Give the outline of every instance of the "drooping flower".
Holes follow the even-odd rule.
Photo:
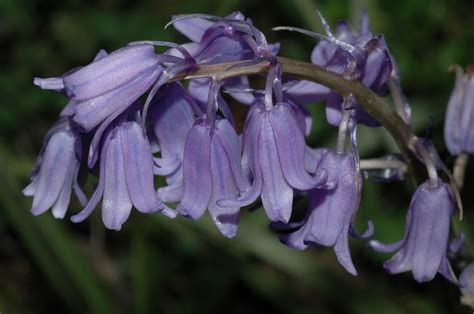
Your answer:
[[[448,184],[440,181],[435,187],[430,182],[426,182],[419,186],[412,198],[407,217],[405,236],[401,241],[387,245],[374,240],[370,241],[370,246],[375,250],[381,252],[389,252],[398,251],[391,259],[384,263],[384,268],[390,273],[395,274],[411,270],[415,279],[419,282],[426,282],[432,280],[438,272],[452,282],[457,282],[456,278],[451,268],[447,255],[450,226],[450,222],[455,208],[454,202]]]
[[[242,13],[235,12],[223,18],[200,14],[182,15],[174,16],[172,22],[174,27],[193,42],[182,45],[188,49],[199,64],[209,64],[245,60],[257,60],[260,58],[271,57],[277,55],[279,48],[279,43],[268,44],[266,39],[263,33],[255,27],[250,19],[246,19]],[[209,92],[210,80],[205,78],[190,80],[188,88],[189,93],[196,101],[200,105],[205,106],[207,102],[207,97]],[[242,84],[245,85],[248,81],[247,77],[241,77],[239,78],[229,79],[223,82],[222,87],[232,89]],[[253,101],[254,97],[249,93],[230,93],[230,95],[238,101],[247,104]],[[219,108],[225,113],[225,117],[231,121],[230,109],[222,97],[219,98]]]
[[[264,34],[253,25],[252,21],[239,12],[235,12],[223,18],[201,14],[179,15],[173,17],[172,23],[175,28],[184,35],[188,37],[192,43],[182,45],[190,51],[199,64],[207,64],[227,62],[242,60],[250,60],[255,58],[275,56],[279,49],[279,44],[268,44]]]
[[[149,45],[131,45],[118,50],[93,62],[88,65],[70,73],[61,78],[68,97],[75,102],[74,111],[74,119],[86,132],[90,131],[107,118],[113,115],[117,116],[131,105],[152,86],[163,70],[159,65],[160,61],[159,57],[155,54],[153,46]],[[41,86],[47,88],[51,86]]]
[[[379,95],[385,95],[387,91],[386,84],[392,72],[392,59],[382,35],[378,36],[373,35],[368,24],[368,17],[364,14],[361,19],[361,24],[359,32],[353,30],[347,21],[342,21],[338,23],[335,36],[331,31],[326,21],[320,13],[320,18],[327,36],[292,27],[279,27],[275,29],[298,31],[322,40],[316,45],[311,56],[311,62],[324,67],[329,70],[342,75],[347,79],[358,79],[366,86]],[[299,84],[303,88],[312,90],[312,94],[305,94],[305,102],[312,102],[326,99],[326,114],[328,122],[334,126],[338,126],[341,119],[341,112],[344,100],[342,96],[318,84],[302,80]],[[379,122],[358,106],[357,102],[354,102],[356,113],[356,121],[373,127],[380,126]]]
[[[181,200],[183,192],[183,160],[186,137],[194,122],[194,109],[197,106],[184,89],[180,83],[175,82],[163,86],[153,99],[151,103],[150,118],[155,136],[158,139],[161,157],[155,159],[155,174],[165,176],[168,186],[164,187],[158,189],[158,194],[161,199],[166,202],[177,202]]]
[[[268,73],[264,99],[259,98],[252,106],[247,116],[244,128],[243,141],[244,149],[243,154],[249,166],[253,180],[252,186],[247,193],[242,194],[236,201],[228,200],[223,200],[218,203],[224,206],[245,206],[251,204],[260,196],[265,210],[270,220],[275,221],[288,222],[291,216],[294,190],[308,190],[326,184],[327,171],[317,171],[313,177],[305,168],[306,152],[307,148],[304,135],[304,128],[295,115],[293,106],[288,102],[284,102],[281,86],[281,70],[278,63]],[[273,105],[273,91],[277,102]]]
[[[452,155],[459,155],[463,153],[474,154],[474,76],[471,68],[465,75],[459,65],[456,68],[456,83],[449,100],[446,115],[444,134],[446,146]]]
[[[183,165],[184,177],[184,193],[181,201],[177,207],[178,212],[193,219],[198,219],[208,210],[213,220],[223,235],[230,238],[236,236],[239,220],[240,206],[220,206],[217,201],[223,199],[236,199],[241,193],[245,193],[249,187],[248,181],[243,174],[240,162],[240,146],[236,132],[227,119],[219,119],[214,122],[200,117],[190,130],[186,141]]]
[[[247,156],[254,181],[251,190],[238,200],[240,206],[248,205],[261,196],[263,206],[270,220],[288,222],[291,216],[293,199],[293,189],[306,190],[322,185],[326,182],[326,171],[321,171],[314,178],[306,171],[304,162],[306,145],[303,133],[288,103],[278,103],[272,108],[266,110],[262,103],[254,104],[248,118],[244,135],[244,149]],[[226,201],[222,204],[232,204],[233,202]]]
[[[47,134],[40,154],[37,161],[31,177],[32,182],[22,191],[27,196],[33,196],[32,213],[38,215],[43,213],[52,207],[53,216],[57,218],[62,218],[64,217],[70,202],[71,192],[73,188],[77,196],[81,203],[85,204],[87,200],[79,185],[77,180],[82,156],[83,155],[82,148],[81,136],[73,122],[68,117],[63,117],[53,126]]]
[[[356,169],[356,157],[351,153],[337,153],[333,150],[325,149],[321,154],[317,168],[326,170],[328,175],[328,181],[332,187],[331,189],[314,189],[308,192],[309,205],[305,220],[295,225],[299,227],[296,231],[280,237],[281,241],[287,245],[302,250],[312,244],[317,244],[334,248],[338,260],[345,269],[353,275],[358,274],[352,261],[348,244],[348,235],[355,232],[352,227],[352,221],[359,207],[362,180]],[[369,229],[363,237],[367,237],[371,235],[373,227],[369,222]]]
[[[74,222],[80,222],[89,216],[96,206],[102,196],[102,219],[105,226],[110,229],[120,230],[122,225],[127,219],[133,206],[142,213],[148,213],[161,212],[170,217],[174,217],[175,213],[164,205],[158,197],[154,188],[153,173],[153,158],[148,140],[141,125],[136,121],[125,121],[121,119],[110,126],[101,149],[99,183],[93,195],[84,210],[70,219]]]

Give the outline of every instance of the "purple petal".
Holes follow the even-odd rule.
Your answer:
[[[237,135],[234,129],[231,125],[227,120],[219,120],[217,123],[216,128],[220,131],[215,133],[216,142],[218,140],[229,160],[229,164],[233,177],[240,192],[245,193],[250,187],[248,180],[243,174],[243,172],[240,161],[241,161],[241,153],[239,140]]]
[[[203,214],[208,206],[212,191],[212,184],[210,164],[210,140],[208,128],[203,120],[197,120],[195,124],[188,134],[186,142],[183,165],[184,177],[184,191],[183,198],[177,207],[177,211],[194,219],[199,219]]]
[[[164,205],[158,198],[154,188],[153,169],[153,158],[148,141],[145,136],[144,131],[138,122],[129,122],[119,126],[119,134],[122,146],[124,164],[128,166],[125,169],[126,181],[130,198],[133,204],[140,212],[147,213],[155,212],[163,209]]]
[[[189,19],[184,19],[178,20],[173,22],[173,27],[182,34],[189,38],[191,40],[195,42],[200,42],[203,35],[208,28],[215,23],[202,18],[191,18]],[[173,20],[176,18],[173,16]]]
[[[184,191],[184,186],[182,182],[177,182],[173,184],[168,186],[159,188],[158,191],[158,197],[165,202],[169,203],[173,203],[181,201]]]
[[[55,203],[64,185],[67,178],[69,169],[75,171],[78,166],[74,151],[75,139],[71,133],[67,132],[59,132],[52,136],[46,146],[35,191],[32,208],[32,214],[38,215],[44,212]],[[69,186],[69,194],[71,190]]]
[[[322,85],[312,82],[303,80],[293,85],[285,91],[285,95],[292,101],[296,104],[303,105],[318,102],[325,100],[330,92],[328,88]]]
[[[182,161],[176,156],[172,158],[165,160],[158,158],[154,158],[154,161],[157,166],[153,167],[153,173],[156,175],[164,176],[169,175],[176,171],[182,164]]]
[[[280,168],[283,172],[285,178],[290,185],[295,188],[301,190],[308,190],[324,183],[318,174],[316,178],[309,175],[304,166],[305,164],[305,149],[306,145],[304,141],[304,137],[291,111],[287,105],[279,104],[272,109],[269,114],[270,122],[279,160],[281,164]]]
[[[120,139],[119,129],[115,129],[111,135],[111,139],[106,151],[104,152],[105,156],[105,164],[104,168],[105,172],[100,175],[105,176],[104,181],[104,187],[102,207],[102,219],[105,226],[109,229],[120,230],[122,225],[129,217],[132,206],[132,201],[130,200],[129,193],[127,189],[125,160]]]
[[[375,240],[371,240],[368,244],[374,250],[378,252],[385,253],[393,252],[399,250],[404,244],[404,240],[401,240],[397,242],[390,244],[385,244],[379,241]]]
[[[450,281],[455,284],[458,284],[458,280],[457,279],[446,255],[445,255],[442,260],[439,269],[439,273],[444,276],[444,277]]]
[[[158,65],[158,59],[154,52],[154,47],[150,45],[134,45],[125,47],[110,54],[103,58],[92,63],[69,75],[65,76],[64,81],[68,94],[73,100],[82,101],[97,97],[120,87],[127,85],[129,81],[143,76],[144,73],[156,72]]]
[[[139,97],[145,93],[156,80],[162,71],[158,69],[152,69],[142,73],[122,86],[121,88],[109,91],[109,92],[99,96],[76,104],[76,114],[74,117],[74,121],[84,128],[85,132],[89,132],[101,122],[114,113],[118,113],[122,112],[136,101]]]
[[[64,182],[63,181],[63,186],[54,205],[52,209],[52,213],[54,217],[60,219],[64,218],[66,212],[68,208],[70,202],[72,187],[79,168],[79,163],[76,159],[74,167],[72,164],[67,170]]]
[[[217,136],[213,136],[211,147],[210,161],[212,180],[212,192],[209,204],[209,212],[214,222],[222,234],[230,239],[236,235],[239,221],[239,213],[240,207],[236,206],[233,207],[219,206],[216,202],[221,199],[236,199],[239,193],[232,173],[231,166],[235,161],[230,159],[222,144],[222,142]],[[216,131],[215,135],[221,132]]]
[[[336,243],[334,247],[334,250],[336,254],[336,256],[340,264],[350,273],[355,276],[357,276],[357,272],[353,264],[351,257],[348,243],[347,230],[345,230],[343,234],[341,234]]]
[[[86,207],[79,213],[71,217],[71,221],[75,223],[81,222],[89,216],[95,208],[102,196],[104,192],[104,186],[105,182],[106,170],[105,166],[107,158],[107,153],[110,142],[111,141],[110,136],[107,136],[102,147],[102,151],[100,163],[100,170],[99,181],[97,186],[95,190]]]
[[[263,181],[263,187],[261,195],[263,205],[269,219],[273,221],[278,221],[288,222],[291,216],[293,197],[293,189],[288,183],[283,175],[282,168],[279,158],[280,157],[277,150],[277,145],[270,120],[268,115],[262,119],[262,122],[259,139],[259,151],[260,161],[255,163],[260,165]]]

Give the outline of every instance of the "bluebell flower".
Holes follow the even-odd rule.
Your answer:
[[[242,13],[235,12],[223,18],[201,14],[179,15],[173,17],[172,23],[175,28],[184,35],[188,37],[193,42],[183,45],[193,56],[197,60],[199,64],[209,64],[251,59],[276,55],[279,49],[279,44],[268,44],[266,39],[263,33],[255,27],[250,19],[246,19]]]
[[[474,76],[472,71],[464,74],[462,69],[458,66],[456,68],[456,82],[448,103],[444,131],[445,142],[449,152],[453,155],[459,155],[463,153],[474,154]]]
[[[170,217],[174,217],[175,213],[164,205],[158,197],[154,188],[153,169],[154,163],[148,140],[140,123],[136,121],[123,121],[119,120],[110,126],[102,145],[100,163],[99,184],[84,210],[71,218],[73,222],[80,222],[89,216],[96,206],[102,196],[102,219],[105,226],[110,229],[120,230],[122,225],[127,219],[133,206],[142,213],[148,213],[161,212]]]
[[[249,192],[242,195],[237,201],[241,207],[251,204],[259,197],[261,197],[264,208],[270,220],[288,222],[291,216],[293,199],[293,189],[306,190],[325,184],[326,180],[326,171],[318,172],[316,176],[311,176],[305,168],[305,160],[306,146],[303,132],[295,117],[291,108],[287,103],[278,103],[270,109],[266,109],[261,102],[253,106],[247,119],[244,134],[244,150],[249,163],[253,179],[253,184]],[[225,201],[221,204],[235,204],[230,201]]]
[[[307,248],[311,243],[330,247],[334,247],[337,259],[346,270],[353,275],[357,274],[351,258],[348,242],[348,235],[356,233],[352,227],[352,221],[359,207],[362,184],[361,176],[356,169],[356,157],[351,153],[337,153],[332,150],[326,149],[319,152],[320,156],[317,167],[327,171],[330,188],[309,190],[308,195],[309,202],[307,216],[302,222],[294,224],[298,229],[286,235],[280,237],[281,241],[287,245],[301,250]],[[372,235],[373,227],[369,222],[369,230],[361,237],[365,238]]]
[[[224,206],[245,206],[251,204],[260,196],[266,213],[270,220],[275,221],[288,222],[291,216],[294,190],[308,190],[326,184],[327,171],[317,171],[313,177],[305,167],[308,158],[304,132],[305,127],[295,114],[295,108],[291,103],[284,101],[281,86],[281,69],[277,63],[268,74],[264,98],[258,98],[249,111],[245,124],[243,138],[244,158],[249,167],[254,182],[248,192],[244,193],[236,200],[223,200],[218,203]],[[277,103],[273,104],[273,92]]]
[[[180,83],[175,82],[167,84],[160,89],[151,102],[150,119],[153,131],[158,141],[161,157],[155,159],[155,174],[165,176],[168,186],[159,188],[157,193],[161,199],[166,202],[177,202],[181,200],[183,192],[183,167],[184,151],[186,139],[188,133],[195,121],[195,110],[199,109]]]
[[[74,189],[79,200],[84,204],[87,200],[79,185],[77,180],[82,156],[82,143],[81,136],[74,124],[69,118],[65,117],[59,120],[50,130],[47,134],[42,149],[31,178],[32,182],[22,191],[27,196],[33,196],[32,213],[36,215],[42,214],[50,208],[52,209],[53,216],[57,218],[63,218],[69,205],[72,189]]]
[[[407,216],[405,236],[401,241],[391,244],[383,244],[374,240],[370,241],[370,246],[375,250],[381,252],[389,252],[398,251],[391,259],[384,263],[384,268],[390,273],[395,274],[411,270],[415,279],[419,282],[424,282],[431,281],[438,272],[452,282],[457,282],[456,278],[451,267],[447,256],[450,227],[450,222],[455,208],[454,201],[449,188],[448,184],[438,181],[441,182],[434,186],[428,182],[426,182],[419,186],[412,198],[409,210]]]
[[[184,193],[181,201],[177,207],[178,212],[193,219],[198,219],[208,210],[217,227],[223,235],[230,238],[236,236],[239,220],[240,205],[235,204],[231,206],[222,206],[217,201],[223,199],[233,200],[249,189],[249,182],[242,173],[239,141],[236,133],[227,119],[218,119],[214,122],[204,118],[198,118],[188,134],[186,142],[183,165],[184,177]]]
[[[131,105],[142,95],[147,91],[158,78],[163,70],[161,66],[159,57],[155,54],[153,46],[149,45],[131,45],[115,51],[108,55],[98,59],[90,64],[62,77],[65,92],[70,99],[75,102],[74,109],[74,121],[80,125],[86,132],[90,131],[103,121],[113,115],[117,116]],[[42,87],[51,87],[49,84]]]
[[[201,14],[181,15],[173,17],[173,26],[184,35],[194,42],[182,45],[191,52],[191,54],[199,64],[209,64],[245,60],[258,60],[259,58],[275,56],[278,52],[279,48],[279,44],[268,44],[266,39],[262,32],[253,26],[252,20],[246,18],[239,12],[235,12],[223,18]],[[189,93],[196,101],[200,105],[204,108],[207,102],[210,83],[209,79],[202,78],[190,81],[188,88]],[[247,76],[225,80],[221,87],[232,89],[239,86],[248,84]],[[249,93],[231,93],[229,94],[238,101],[245,104],[253,103],[254,97]],[[229,107],[221,96],[219,102],[219,107],[229,121],[233,122]],[[171,50],[170,54],[175,54]]]
[[[366,86],[379,95],[385,95],[387,91],[386,83],[392,74],[392,57],[389,52],[383,35],[374,36],[369,28],[367,16],[364,14],[361,20],[360,30],[355,32],[345,20],[338,23],[335,36],[331,31],[325,19],[320,15],[321,21],[326,32],[327,36],[292,27],[277,27],[276,30],[287,30],[298,31],[322,40],[316,45],[311,56],[311,63],[322,66],[331,71],[342,75],[349,80],[358,79]],[[301,80],[299,89],[308,89],[312,92],[304,95],[304,102],[312,102],[326,100],[326,116],[329,123],[334,126],[338,126],[340,122],[343,103],[343,97],[335,92],[330,90],[326,87],[318,84]],[[355,102],[356,120],[360,123],[375,127],[380,125],[378,121],[362,109]]]

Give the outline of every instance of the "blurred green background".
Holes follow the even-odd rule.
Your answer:
[[[21,195],[48,128],[53,124],[66,101],[61,95],[33,87],[33,76],[47,77],[59,75],[74,67],[88,63],[100,47],[112,52],[131,41],[149,39],[185,42],[184,38],[172,29],[162,30],[172,14],[199,13],[224,15],[239,9],[273,40],[282,42],[281,55],[308,60],[315,40],[297,34],[270,32],[272,26],[291,25],[322,31],[313,8],[319,7],[331,24],[342,18],[355,20],[360,7],[367,7],[375,33],[384,33],[389,46],[401,69],[403,86],[412,105],[415,129],[421,136],[428,130],[448,165],[452,163],[445,150],[442,137],[443,115],[454,80],[446,70],[452,62],[464,65],[474,62],[474,1],[456,1],[403,0],[395,1],[335,1],[285,0],[269,1],[231,0],[218,2],[209,0],[181,1],[172,0],[128,1],[109,0],[95,1],[66,0],[54,1],[0,0],[0,192],[0,313],[224,313],[471,313],[468,308],[460,305],[458,289],[439,276],[429,284],[418,285],[409,274],[390,276],[383,271],[382,264],[390,255],[373,253],[359,241],[351,241],[353,259],[359,272],[358,278],[347,274],[337,262],[331,248],[313,248],[300,252],[286,248],[270,230],[263,211],[243,211],[239,235],[231,241],[222,237],[207,217],[197,222],[179,218],[171,220],[164,217],[133,214],[120,232],[106,231],[101,223],[99,210],[87,221],[79,224],[56,220],[48,213],[36,218],[30,215],[31,200]],[[410,191],[403,183],[381,185],[366,181],[358,221],[361,230],[369,218],[375,221],[377,239],[392,241],[402,238]],[[378,156],[396,149],[384,130],[360,129],[360,145],[363,158]],[[310,143],[319,146],[333,146],[336,132],[326,125],[321,106],[313,106],[316,127]],[[466,219],[460,224],[470,240],[474,228],[473,196],[468,194],[474,185],[472,162],[468,168],[464,197]],[[467,260],[460,259],[452,263],[458,272]],[[70,212],[80,211],[78,203],[74,199]]]

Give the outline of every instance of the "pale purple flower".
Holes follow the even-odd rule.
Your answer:
[[[345,20],[338,23],[335,37],[340,40],[353,46],[359,52],[355,56],[346,50],[336,44],[322,40],[314,49],[311,56],[312,63],[323,66],[332,71],[341,74],[347,74],[352,75],[357,78],[366,86],[379,95],[385,95],[387,91],[385,84],[390,77],[393,68],[391,56],[387,48],[383,35],[378,36],[374,36],[369,28],[367,16],[364,14],[361,19],[361,23],[359,32],[353,30]],[[326,116],[329,123],[336,126],[340,123],[343,97],[332,91],[327,98]],[[361,109],[357,107],[357,121],[370,126],[378,126],[379,122]]]
[[[260,196],[265,210],[270,220],[288,222],[291,217],[294,189],[303,190],[308,190],[324,184],[326,180],[326,171],[318,172],[314,177],[309,174],[305,168],[305,162],[306,146],[303,131],[294,114],[290,104],[281,102],[267,110],[261,102],[254,105],[248,115],[244,133],[244,152],[249,163],[253,179],[253,184],[251,189],[236,201],[222,201],[222,205],[238,204],[242,206],[249,205]]]
[[[86,203],[87,199],[79,186],[77,181],[82,155],[82,147],[81,136],[74,124],[69,118],[64,117],[59,120],[51,129],[47,134],[42,149],[31,178],[32,182],[23,190],[24,195],[29,196],[33,196],[32,213],[36,215],[42,214],[50,208],[52,208],[53,217],[60,218],[64,217],[70,202],[71,191],[74,187],[77,196],[81,203]]]
[[[223,199],[236,199],[241,193],[245,193],[249,188],[248,180],[244,177],[240,162],[240,147],[237,134],[227,119],[217,119],[215,123],[200,117],[194,124],[187,137],[183,162],[184,178],[184,192],[183,197],[177,208],[178,212],[193,219],[198,219],[208,210],[215,224],[223,235],[230,238],[236,236],[239,220],[240,205],[231,206],[221,206],[217,201]]]
[[[159,188],[157,193],[161,199],[166,202],[177,202],[181,200],[183,192],[183,160],[185,144],[187,135],[195,120],[194,111],[197,106],[179,82],[165,84],[154,97],[151,103],[150,110],[150,118],[152,125],[153,131],[158,141],[161,157],[155,159],[155,174],[165,176],[168,186]]]
[[[163,70],[159,64],[161,59],[155,54],[153,46],[144,44],[127,46],[112,53],[96,60],[90,64],[62,77],[65,91],[70,99],[75,102],[74,109],[74,119],[87,133],[103,121],[113,115],[117,116],[131,105],[142,95],[147,91],[158,78]],[[57,90],[57,84],[45,84],[44,88],[53,87]]]
[[[353,275],[358,275],[352,261],[348,243],[348,236],[355,233],[352,227],[352,221],[359,207],[362,182],[360,175],[356,169],[356,159],[354,155],[349,153],[339,154],[332,150],[327,149],[319,152],[320,156],[317,168],[327,170],[329,185],[333,188],[327,189],[314,189],[308,192],[309,203],[306,219],[296,225],[299,229],[280,238],[282,242],[289,246],[302,250],[306,248],[311,244],[316,244],[330,247],[334,247],[337,259],[346,270]],[[369,221],[369,230],[363,235],[358,237],[365,238],[371,236],[374,227]]]
[[[133,205],[139,212],[146,213],[163,212],[166,216],[175,217],[174,212],[165,206],[158,197],[154,188],[153,173],[153,158],[148,140],[140,123],[133,121],[119,121],[110,126],[101,149],[99,183],[93,195],[84,210],[70,219],[75,222],[79,222],[88,217],[102,197],[102,219],[105,226],[110,229],[120,230],[122,225],[127,220]]]
[[[251,59],[276,55],[279,49],[279,44],[268,44],[266,39],[262,32],[254,27],[251,19],[246,19],[242,13],[235,12],[223,18],[201,14],[179,15],[173,17],[173,25],[177,30],[190,39],[192,43],[185,44],[182,46],[189,50],[195,59],[201,64],[209,64]]]
[[[331,31],[326,21],[320,13],[320,18],[327,35],[325,36],[305,30],[292,27],[277,27],[276,30],[284,30],[297,31],[321,39],[321,42],[316,45],[311,56],[311,62],[324,67],[330,71],[340,74],[349,80],[358,79],[366,86],[379,95],[385,95],[387,91],[386,84],[392,72],[392,59],[382,35],[374,36],[370,30],[366,14],[362,15],[360,30],[355,32],[346,21],[338,22],[335,36]],[[312,92],[302,94],[299,98],[304,103],[326,100],[326,116],[329,123],[334,126],[338,126],[340,122],[343,103],[343,97],[324,86],[306,81],[301,81],[293,88],[300,91],[304,89]],[[355,101],[354,105],[357,110],[355,118],[359,122],[373,127],[380,126],[379,122],[358,106]]]
[[[393,274],[405,272],[411,270],[415,279],[420,283],[430,281],[435,277],[436,273],[441,273],[444,277],[453,282],[457,282],[456,278],[452,270],[447,256],[450,227],[450,222],[454,211],[455,205],[448,184],[442,182],[433,187],[428,181],[418,187],[412,198],[409,210],[407,216],[405,236],[401,241],[391,244],[383,244],[374,240],[370,241],[370,246],[375,250],[381,252],[389,252],[398,251],[391,259],[384,263],[384,268],[389,272]]]
[[[444,131],[445,142],[449,152],[453,155],[458,155],[463,153],[474,154],[474,76],[472,72],[464,74],[462,69],[458,66],[456,69],[456,82],[448,103]]]

